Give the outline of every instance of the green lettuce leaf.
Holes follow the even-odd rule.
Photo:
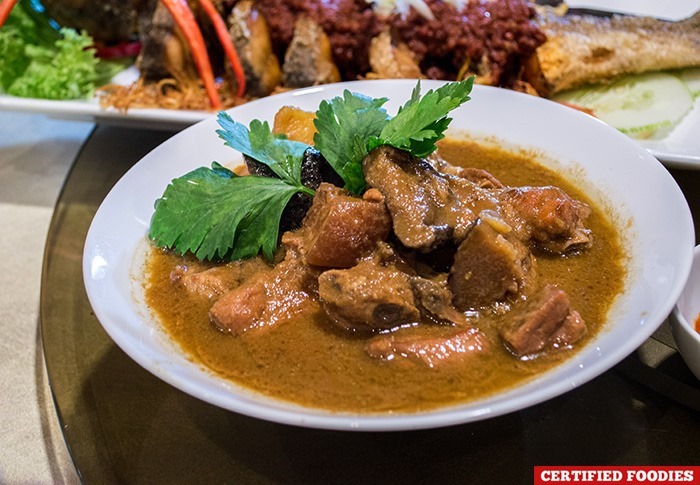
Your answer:
[[[70,29],[63,28],[60,32],[63,37],[55,42],[55,49],[36,45],[26,45],[24,53],[29,62],[22,74],[9,85],[6,90],[8,94],[23,97],[29,97],[45,99],[78,99],[91,96],[96,87],[98,60],[92,47],[92,39],[86,34],[82,34]]]

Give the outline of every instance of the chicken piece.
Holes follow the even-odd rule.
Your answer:
[[[327,36],[319,25],[308,17],[304,15],[299,17],[295,24],[295,34],[286,52],[283,67],[283,79],[285,87],[298,88],[340,81],[340,74],[332,59],[331,46]]]
[[[394,232],[401,242],[407,247],[427,252],[451,240],[459,242],[465,237],[470,226],[476,219],[475,214],[461,203],[451,188],[447,178],[435,170],[429,162],[412,156],[407,152],[388,146],[380,146],[368,154],[363,161],[363,170],[367,183],[380,191],[385,198],[393,223]]]
[[[514,232],[497,214],[484,211],[465,239],[458,247],[450,273],[448,283],[453,295],[453,303],[456,308],[463,311],[487,307],[517,295],[535,276],[535,260],[528,249],[516,236]]]
[[[568,346],[576,342],[585,335],[587,328],[579,313],[572,309],[568,296],[564,291],[552,285],[548,285],[543,288],[529,301],[520,318],[516,319],[513,325],[501,329],[501,335],[507,346],[516,356],[521,357],[535,354],[548,348],[558,348]]]
[[[408,275],[391,265],[384,266],[375,259],[366,259],[350,269],[326,271],[319,276],[319,297],[324,310],[334,324],[346,330],[361,331],[373,331],[391,329],[420,321],[420,312],[416,305],[414,295]]]
[[[410,79],[423,77],[417,61],[412,53],[404,43],[393,44],[389,30],[387,29],[371,40],[369,52],[369,61],[372,70],[365,76],[369,79]]]
[[[210,321],[220,330],[232,334],[239,334],[261,326],[260,321],[266,309],[266,300],[267,294],[264,280],[256,278],[249,281],[233,290],[226,292],[211,308],[209,314]]]
[[[499,196],[503,218],[511,225],[520,239],[526,242],[530,242],[544,249],[558,253],[582,247],[590,247],[592,240],[591,232],[583,224],[591,212],[590,208],[585,204],[571,197],[558,187],[546,186],[544,187],[528,187],[510,188],[501,192]]]
[[[294,234],[284,235],[287,241],[295,240],[298,249],[308,264],[328,268],[347,268],[353,266],[362,258],[371,254],[380,242],[387,238],[391,228],[391,221],[382,196],[378,191],[371,189],[365,192],[363,198],[350,196],[346,191],[327,183],[322,183],[317,190],[311,207],[305,219],[301,230]]]
[[[229,32],[238,55],[245,74],[247,90],[248,94],[255,97],[261,97],[269,95],[280,83],[282,79],[282,73],[278,59],[274,54],[266,20],[255,8],[252,0],[242,0],[235,5],[229,17]]]
[[[210,321],[222,331],[236,335],[251,330],[284,322],[305,310],[312,302],[312,295],[316,294],[318,272],[306,265],[295,251],[288,249],[284,260],[266,272],[260,273],[249,279],[243,284],[225,293],[214,303],[209,312]]]
[[[489,346],[486,337],[476,328],[471,327],[453,332],[449,335],[444,337],[426,336],[413,334],[409,335],[390,334],[377,336],[371,339],[365,350],[371,357],[388,361],[396,361],[401,358],[405,358],[419,362],[431,368],[462,361],[466,359],[470,359],[488,352]]]

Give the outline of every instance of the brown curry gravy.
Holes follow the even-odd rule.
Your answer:
[[[169,272],[184,259],[166,251],[153,249],[147,266],[146,300],[171,336],[193,360],[225,378],[265,395],[308,406],[338,411],[361,413],[422,411],[475,400],[524,382],[569,358],[599,332],[614,299],[622,291],[625,272],[621,239],[612,222],[588,197],[558,174],[539,165],[529,154],[511,152],[462,139],[446,139],[441,143],[440,154],[452,164],[486,169],[507,185],[555,185],[590,205],[593,210],[587,224],[593,235],[593,246],[588,250],[565,257],[536,253],[541,280],[554,283],[564,289],[588,325],[588,335],[571,350],[562,350],[530,360],[517,360],[501,345],[496,331],[497,319],[481,321],[477,324],[494,344],[488,356],[434,369],[407,359],[390,362],[370,358],[364,351],[366,339],[334,329],[316,302],[312,302],[305,313],[294,320],[233,336],[220,332],[207,319],[211,301],[188,296],[184,290],[170,282]],[[198,264],[188,259],[186,264]]]

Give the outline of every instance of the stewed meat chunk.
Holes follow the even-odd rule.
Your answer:
[[[266,290],[263,278],[256,278],[248,281],[244,284],[224,294],[212,307],[209,312],[210,321],[220,330],[233,334],[239,334],[259,326],[259,322],[266,308]]]
[[[587,331],[587,326],[577,311],[572,309],[568,295],[562,290],[552,285],[547,285],[540,290],[533,299],[529,302],[519,318],[514,318],[514,323],[501,330],[501,335],[509,349],[517,356],[521,357],[535,354],[549,347],[559,348],[573,344],[581,338]]]
[[[436,274],[431,279],[417,275],[416,270],[392,251],[385,244],[379,246],[375,253],[350,269],[326,271],[319,276],[319,297],[323,308],[328,316],[339,326],[346,329],[374,331],[392,329],[405,325],[423,322],[461,326],[468,324],[467,317],[452,305],[452,294],[447,286],[447,274]]]
[[[346,191],[324,182],[317,190],[311,207],[299,231],[283,236],[284,240],[294,241],[308,264],[315,266],[331,268],[346,268],[354,265],[362,258],[372,253],[376,248],[378,243],[386,239],[391,229],[391,220],[381,194],[373,189],[367,190],[362,198],[350,196]]]
[[[520,238],[524,241],[529,241],[545,249],[555,252],[563,252],[571,248],[580,247],[588,247],[592,244],[590,230],[583,225],[590,214],[590,208],[585,204],[571,197],[558,187],[546,186],[544,187],[528,187],[508,188],[501,193],[499,198],[502,204],[501,211],[504,217],[513,227]]]
[[[503,301],[517,294],[535,275],[535,261],[527,247],[518,239],[511,227],[498,217],[496,213],[484,211],[477,222],[457,250],[449,277],[449,286],[454,296],[453,304],[462,311],[484,307]]]
[[[446,364],[473,358],[489,351],[488,341],[482,332],[475,328],[470,327],[452,332],[446,336],[424,336],[415,334],[407,335],[389,334],[377,336],[371,339],[365,348],[367,353],[372,357],[390,361],[405,358],[419,362],[431,368]]]
[[[352,330],[372,331],[389,329],[408,324],[419,322],[421,314],[416,304],[409,276],[391,264],[385,266],[375,258],[364,260],[350,269],[326,271],[319,276],[319,297],[322,307],[333,322],[342,328]]]
[[[298,254],[290,248],[287,252],[285,259],[279,263],[270,271],[255,274],[243,284],[225,293],[214,303],[209,312],[210,321],[222,331],[234,334],[239,334],[253,329],[276,324],[286,321],[299,314],[311,301],[316,292],[318,272],[304,263]]]
[[[403,245],[410,248],[429,251],[451,240],[461,241],[476,217],[468,208],[463,206],[452,190],[446,177],[434,169],[428,161],[414,157],[407,152],[388,146],[380,146],[368,154],[363,161],[363,173],[368,184],[379,190],[386,199],[386,203],[392,218],[394,232]]]
[[[447,286],[447,275],[439,275],[440,281],[433,279],[429,279],[417,276],[411,276],[410,281],[411,285],[417,305],[423,314],[431,320],[441,323],[448,323],[460,325],[466,324],[467,320],[464,314],[458,311],[452,304],[453,296],[450,290]]]

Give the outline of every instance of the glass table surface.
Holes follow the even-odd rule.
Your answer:
[[[556,398],[521,411],[475,423],[430,430],[403,432],[344,432],[307,429],[261,421],[215,407],[175,389],[144,370],[111,341],[91,311],[83,285],[81,269],[83,242],[95,211],[112,186],[135,162],[174,133],[98,125],[77,157],[57,203],[48,236],[43,266],[40,325],[48,374],[63,433],[78,472],[85,483],[301,483],[532,483],[534,465],[679,465],[700,464],[700,385],[677,353],[667,322],[632,355],[594,380]],[[700,218],[700,171],[671,170],[696,214],[696,235]]]

